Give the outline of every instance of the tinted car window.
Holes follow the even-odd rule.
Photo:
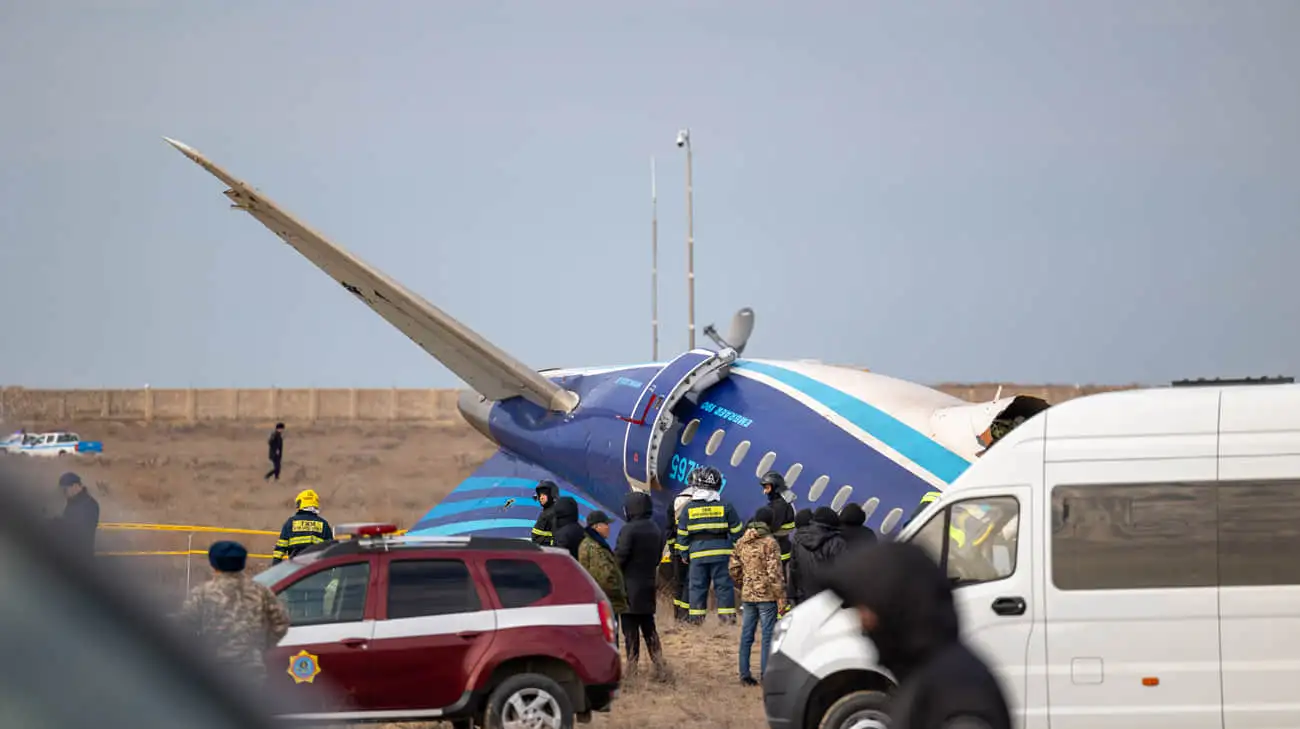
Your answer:
[[[1064,590],[1169,588],[1214,586],[1218,585],[1216,496],[1213,484],[1166,484],[1059,486],[1052,489],[1052,578],[1056,588]]]
[[[311,574],[290,585],[277,595],[288,611],[292,625],[305,625],[342,622],[363,621],[370,574],[369,561],[350,564],[340,565]]]
[[[1300,533],[1300,481],[1262,481],[1258,482],[1221,483],[1218,490],[1219,535],[1219,577],[1221,586],[1300,585],[1300,563],[1293,551]]]
[[[457,559],[403,560],[390,562],[388,578],[388,619],[394,619],[473,612],[480,609],[480,602],[475,585],[465,562]]]
[[[552,583],[542,568],[531,560],[493,559],[487,561],[487,568],[493,587],[497,594],[502,607],[508,609],[528,606],[547,597],[552,592]]]

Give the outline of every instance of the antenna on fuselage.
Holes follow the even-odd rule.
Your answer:
[[[652,315],[652,361],[657,362],[659,338],[658,333],[657,278],[657,195],[654,157],[652,155],[651,162],[652,236],[652,260],[651,277],[652,289],[651,293]]]

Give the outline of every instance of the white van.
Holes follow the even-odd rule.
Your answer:
[[[1114,392],[1065,401],[1037,415],[1000,440],[896,537],[925,545],[953,577],[963,636],[999,675],[1019,729],[1266,729],[1300,728],[1300,384],[1267,384],[1240,386],[1196,386]],[[874,648],[861,636],[858,622],[833,593],[824,592],[792,610],[777,626],[763,692],[772,729],[857,728],[888,720],[881,710],[893,678],[874,663]],[[964,545],[948,533],[953,521],[964,521]]]

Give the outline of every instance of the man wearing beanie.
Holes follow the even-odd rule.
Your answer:
[[[220,665],[233,669],[242,677],[258,685],[267,678],[262,654],[279,643],[290,628],[288,613],[270,589],[253,581],[244,571],[248,552],[241,544],[231,541],[220,541],[212,544],[207,555],[215,573],[209,581],[193,588],[178,615],[183,630],[205,644]]]
[[[811,523],[806,527],[797,527],[792,539],[792,554],[789,585],[791,596],[796,604],[813,596],[822,590],[820,577],[832,560],[846,549],[847,545],[840,531],[840,523],[837,513],[828,506],[821,506],[814,511]]]
[[[841,533],[847,544],[851,545],[857,542],[872,543],[876,542],[876,533],[869,527],[865,526],[866,514],[863,508],[855,503],[849,503],[842,508],[839,515]]]
[[[775,512],[771,507],[765,506],[758,509],[745,532],[737,542],[729,561],[729,573],[739,593],[743,608],[743,619],[739,649],[739,671],[741,684],[754,687],[760,682],[751,675],[750,663],[755,631],[761,620],[760,680],[765,670],[769,654],[773,631],[779,609],[785,605],[785,581],[780,545],[774,536]]]

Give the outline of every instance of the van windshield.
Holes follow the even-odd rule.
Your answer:
[[[947,575],[956,585],[983,582],[1001,579],[1013,573],[1018,533],[1018,503],[1012,497],[994,497],[958,502],[937,513],[920,529],[915,533],[911,541],[926,550],[937,561],[941,560],[945,537],[948,543]],[[950,512],[952,516],[946,535],[944,531],[945,514]]]

